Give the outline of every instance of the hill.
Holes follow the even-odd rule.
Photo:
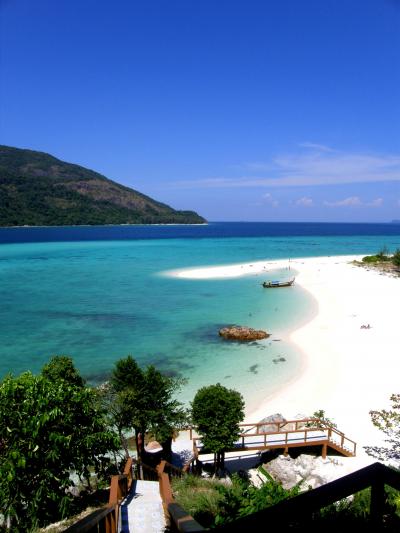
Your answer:
[[[115,224],[145,224],[168,223],[197,224],[204,223],[204,219],[193,211],[177,211],[165,204],[156,201],[146,195],[117,183],[96,172],[77,165],[64,162],[46,153],[0,145],[0,226],[45,225],[92,225]]]

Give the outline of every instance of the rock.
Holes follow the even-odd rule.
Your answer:
[[[328,457],[325,459],[303,454],[295,459],[288,456],[286,457],[282,455],[265,465],[264,468],[276,479],[280,481],[286,490],[301,482],[301,490],[306,490],[310,487],[314,489],[347,474],[344,458],[332,457]]]
[[[262,330],[256,330],[252,328],[243,326],[233,326],[229,327],[226,327],[219,330],[219,335],[227,339],[241,341],[251,341],[263,339],[267,338],[271,335]]]
[[[277,423],[285,423],[286,421],[282,414],[278,413],[266,417],[259,421],[259,424],[264,424],[258,427],[257,433],[261,433],[270,432],[274,432],[278,431],[278,428]]]

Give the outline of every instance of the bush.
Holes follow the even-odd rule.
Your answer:
[[[185,511],[205,527],[213,527],[232,522],[239,518],[276,504],[299,493],[299,484],[289,490],[284,489],[280,482],[274,480],[261,466],[260,471],[268,480],[260,487],[256,487],[252,483],[236,474],[232,476],[230,483],[214,480],[206,479],[188,475],[183,478],[173,480],[172,485],[175,498]]]
[[[70,475],[73,471],[82,482],[87,481],[87,488],[91,489],[89,480],[92,473],[105,474],[110,461],[106,452],[116,450],[118,441],[115,434],[107,428],[103,412],[99,406],[98,397],[94,390],[80,385],[74,385],[66,380],[56,378],[57,372],[53,372],[60,362],[63,366],[67,361],[63,359],[46,366],[45,375],[35,376],[28,372],[16,378],[8,376],[0,384],[0,512],[17,531],[28,531],[69,515],[73,498],[69,490],[74,485]]]
[[[377,263],[381,261],[381,258],[377,255],[372,255],[370,256],[366,256],[362,258],[362,262],[365,263],[369,264],[372,263]]]
[[[178,504],[189,514],[205,527],[210,527],[215,525],[215,518],[219,513],[222,502],[224,498],[223,491],[218,490],[222,482],[189,475],[188,475],[181,478],[174,478],[172,481],[172,486],[175,498]]]
[[[397,249],[394,253],[392,257],[392,262],[396,267],[400,267],[400,249]]]

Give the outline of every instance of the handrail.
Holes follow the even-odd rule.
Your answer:
[[[289,434],[294,434],[303,433],[307,443],[307,432],[316,431],[328,432],[325,440],[334,445],[344,450],[346,449],[345,442],[348,444],[349,451],[355,456],[357,443],[349,438],[335,427],[321,419],[317,418],[307,418],[303,419],[270,422],[261,422],[252,424],[248,423],[239,425],[239,428],[250,428],[239,434],[238,439],[242,441],[242,447],[245,447],[245,439],[248,437],[264,436],[264,447],[269,447],[265,436],[272,435],[281,435],[287,445],[289,438]],[[203,438],[199,435],[194,435],[191,427],[190,437],[193,442],[194,451],[197,449],[196,443]],[[266,426],[276,426],[276,430],[260,431],[260,427]],[[294,425],[294,429],[282,429],[290,425]],[[338,436],[339,441],[336,441],[333,437]],[[304,426],[298,429],[299,423]]]
[[[109,493],[109,501],[107,505],[95,511],[86,517],[78,521],[67,529],[66,532],[71,533],[77,533],[79,532],[86,533],[99,530],[98,529],[113,533],[117,531],[119,521],[120,505],[122,501],[128,494],[133,482],[133,460],[130,456],[125,465],[124,470],[122,475],[115,475],[111,477],[111,481]]]
[[[194,533],[206,530],[175,501],[172,491],[169,474],[164,470],[172,466],[168,462],[163,460],[157,467],[159,478],[160,495],[163,502],[165,513],[171,524],[172,530],[184,533]]]
[[[388,485],[400,491],[400,472],[378,462],[312,490],[301,494],[293,498],[281,502],[275,505],[239,519],[216,529],[222,532],[258,531],[260,527],[278,520],[281,528],[295,521],[307,520],[308,525],[312,514],[323,508],[371,486],[371,493],[370,516],[372,521],[376,526],[376,532],[382,522],[385,501],[384,484]]]

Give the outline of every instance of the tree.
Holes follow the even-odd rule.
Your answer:
[[[217,382],[217,384],[201,388],[197,392],[191,405],[192,409],[192,419],[195,426],[202,437],[204,448],[214,453],[215,465],[216,469],[224,468],[224,454],[226,449],[232,448],[240,433],[239,424],[244,419],[244,401],[242,395],[233,389],[228,389]]]
[[[0,383],[0,513],[19,531],[29,531],[57,519],[67,516],[73,499],[69,490],[74,484],[71,478],[71,472],[75,473],[82,482],[86,481],[90,489],[90,469],[100,476],[110,463],[107,453],[117,449],[118,437],[106,427],[104,414],[100,406],[96,392],[91,388],[74,385],[63,379],[48,379],[51,374],[47,365],[44,375],[35,376],[28,372],[16,378],[9,376]]]
[[[369,411],[373,424],[382,431],[388,438],[384,441],[388,443],[388,446],[382,446],[384,447],[370,446],[364,448],[368,454],[381,460],[400,460],[400,394],[392,394],[390,398],[392,405],[392,410]]]
[[[134,429],[137,448],[139,456],[143,449],[138,440],[139,433],[144,436],[146,432],[151,431],[157,439],[166,444],[172,437],[173,429],[183,426],[188,421],[182,404],[174,398],[175,393],[180,390],[185,380],[164,375],[151,365],[143,370],[132,357],[128,357],[117,362],[110,381],[109,395],[111,412],[113,413],[113,422],[120,435],[122,442],[126,441],[122,431]],[[127,447],[124,448],[127,454]]]
[[[61,380],[65,381],[70,384],[79,387],[83,387],[85,384],[85,380],[81,376],[75,367],[71,358],[67,356],[55,356],[42,368],[42,375],[51,381],[55,382]]]

